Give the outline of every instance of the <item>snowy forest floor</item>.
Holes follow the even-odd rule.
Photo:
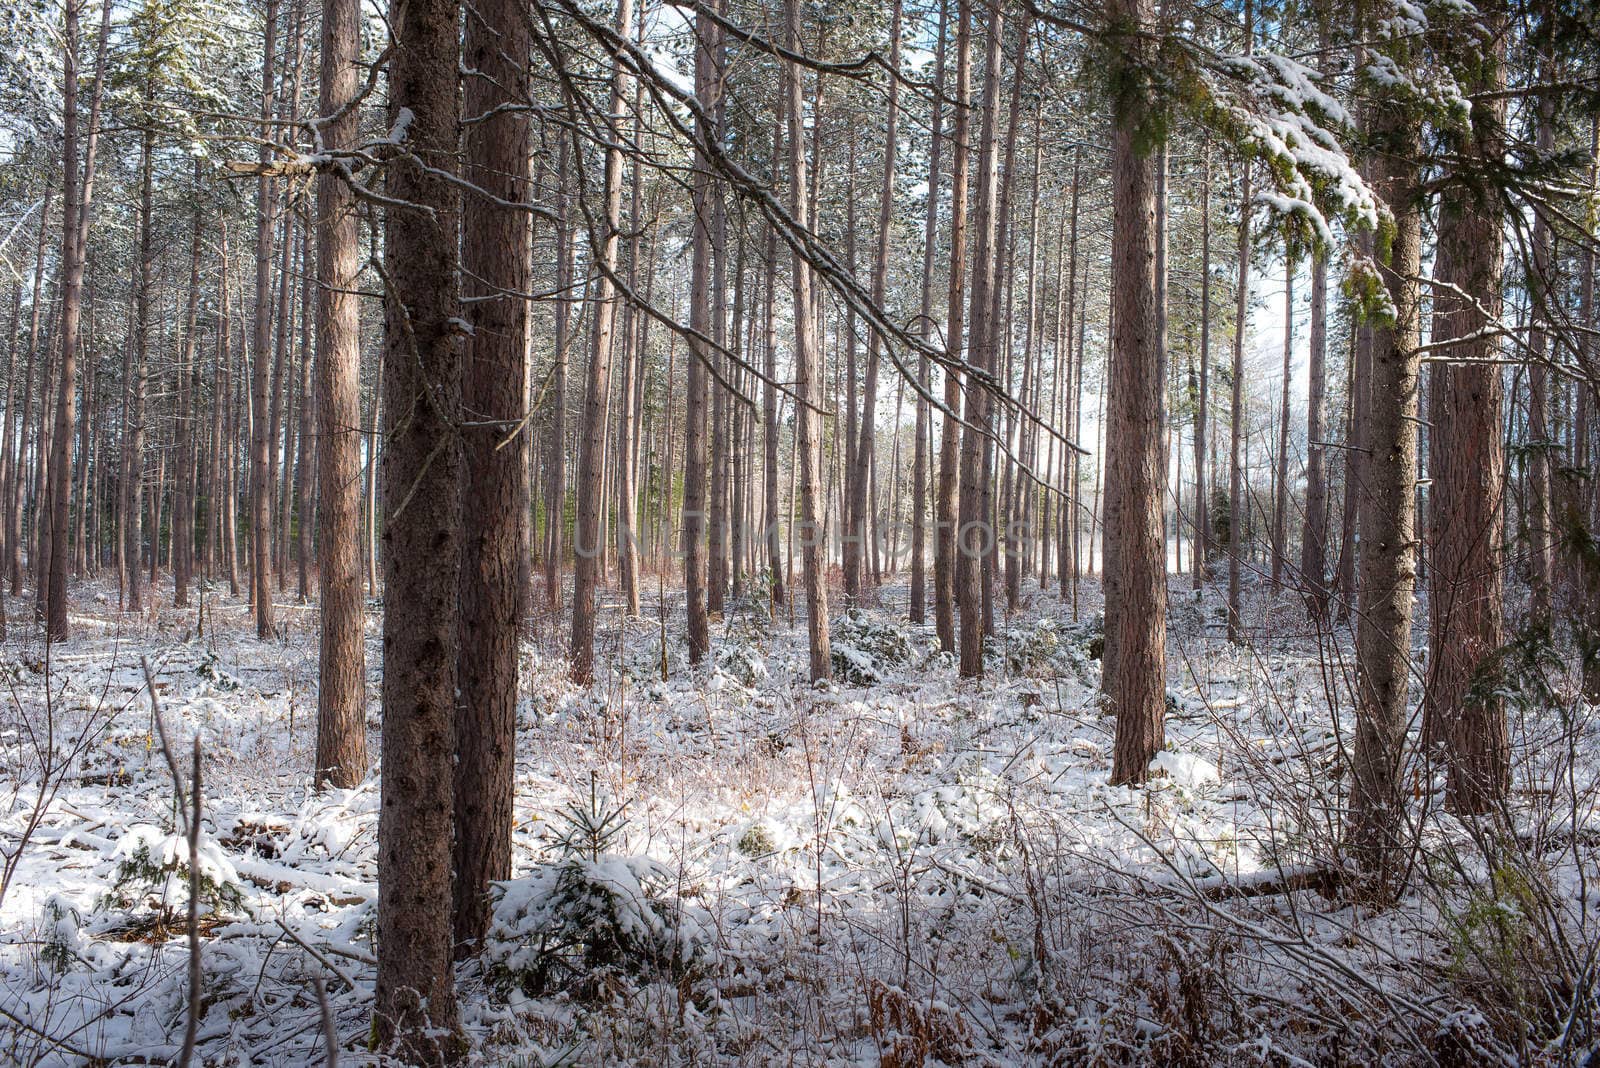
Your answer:
[[[622,627],[614,604],[601,613],[601,681],[585,691],[567,683],[554,617],[524,646],[517,763],[514,866],[484,957],[458,971],[462,1013],[480,1064],[1434,1064],[1581,1063],[1594,1040],[1600,728],[1569,693],[1563,664],[1523,649],[1498,682],[1509,696],[1515,768],[1511,809],[1469,826],[1441,811],[1441,774],[1420,756],[1410,763],[1413,878],[1399,905],[1375,911],[1341,900],[1320,873],[1337,868],[1343,758],[1353,724],[1348,627],[1321,636],[1308,628],[1297,599],[1252,593],[1253,645],[1228,645],[1214,591],[1198,599],[1175,577],[1171,597],[1167,774],[1143,789],[1108,786],[1113,722],[1098,709],[1098,590],[1086,583],[1078,613],[1031,587],[1024,611],[1002,621],[985,681],[961,681],[927,628],[903,626],[904,584],[882,590],[883,607],[835,619],[835,685],[807,685],[804,617],[766,622],[764,604],[739,604],[714,629],[715,667],[688,670],[679,596]],[[114,586],[75,587],[72,641],[47,650],[37,637],[13,638],[0,665],[0,823],[7,883],[0,905],[0,1062],[60,1064],[160,1063],[177,1054],[186,1016],[186,850],[139,660],[147,655],[180,764],[197,732],[204,759],[203,1017],[199,1049],[208,1065],[293,1065],[324,1059],[316,978],[324,980],[345,1064],[369,1062],[379,772],[354,790],[311,794],[316,670],[315,609],[283,604],[278,641],[255,640],[243,605],[209,593],[204,638],[191,610],[119,618]],[[368,619],[369,745],[377,757],[377,608]]]

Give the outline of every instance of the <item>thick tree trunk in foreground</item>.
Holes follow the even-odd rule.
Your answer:
[[[359,236],[355,197],[342,176],[326,172],[318,177],[316,409],[317,420],[319,505],[317,509],[321,628],[319,650],[318,728],[314,776],[315,786],[355,787],[366,775],[364,614],[360,543],[361,481],[359,298],[356,294],[359,270]],[[320,114],[337,115],[358,93],[359,0],[323,0]],[[353,108],[323,126],[324,143],[336,149],[353,144],[357,133],[357,116]]]
[[[1109,664],[1102,689],[1117,721],[1112,782],[1141,782],[1147,777],[1151,761],[1164,742],[1166,601],[1163,502],[1165,483],[1164,417],[1165,377],[1159,337],[1156,267],[1156,164],[1140,143],[1142,125],[1149,120],[1143,99],[1135,89],[1116,104],[1112,151],[1114,226],[1112,265],[1113,334],[1107,404],[1105,541],[1115,552],[1106,554],[1106,658]],[[1151,0],[1111,0],[1107,14],[1117,23],[1143,28],[1152,24]],[[1118,40],[1116,61],[1136,80],[1150,57],[1143,37]]]
[[[451,962],[452,818],[461,545],[462,541],[459,428],[462,366],[457,288],[458,190],[448,181],[459,139],[457,0],[396,0],[390,10],[395,40],[390,66],[389,125],[401,127],[409,153],[388,163],[386,195],[418,209],[390,207],[386,214],[387,299],[385,303],[384,568],[382,787],[378,868],[378,953],[374,1039],[378,1049],[392,1049],[407,1063],[430,1064],[455,1057],[461,1046]]]

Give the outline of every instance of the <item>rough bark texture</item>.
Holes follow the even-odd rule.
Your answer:
[[[320,501],[317,510],[320,586],[318,726],[314,784],[348,788],[357,785],[366,775],[364,621],[360,551],[361,479],[359,298],[356,293],[359,269],[359,238],[355,198],[342,176],[326,173],[318,178],[317,339],[315,370]],[[334,116],[358,93],[359,0],[323,0],[320,114]],[[336,148],[353,143],[358,129],[354,108],[324,125],[325,143]]]
[[[1430,444],[1432,491],[1430,499],[1430,656],[1424,738],[1443,742],[1447,755],[1446,804],[1457,813],[1484,813],[1504,798],[1509,782],[1510,751],[1504,706],[1495,687],[1479,679],[1479,671],[1505,640],[1503,597],[1505,448],[1502,436],[1502,381],[1500,368],[1489,362],[1499,349],[1493,337],[1479,337],[1500,315],[1503,250],[1500,199],[1472,176],[1473,167],[1503,158],[1505,100],[1489,98],[1476,105],[1461,154],[1472,163],[1445,189],[1440,208],[1432,337],[1434,344],[1453,341],[1435,354],[1449,361],[1432,365]],[[1499,57],[1490,53],[1466,83],[1473,91],[1490,93],[1505,86]],[[1488,12],[1503,24],[1504,12]]]
[[[522,417],[528,305],[514,294],[529,290],[528,215],[511,206],[527,199],[529,122],[526,113],[505,107],[527,98],[527,64],[513,59],[528,54],[528,36],[521,12],[514,0],[485,0],[468,13],[463,59],[467,69],[481,73],[464,80],[464,114],[474,117],[505,109],[466,128],[466,179],[502,203],[469,193],[463,207],[463,280],[469,332],[463,390],[463,417],[478,424],[464,433],[465,462],[461,588],[461,640],[458,663],[460,701],[456,718],[454,930],[458,954],[477,946],[489,922],[488,884],[510,877],[519,615],[519,555],[526,518],[519,506],[527,436],[522,430],[507,442],[507,429]]]
[[[1360,505],[1359,614],[1356,634],[1358,718],[1353,749],[1348,844],[1367,894],[1381,900],[1395,893],[1404,862],[1401,766],[1408,716],[1409,655],[1416,562],[1416,491],[1420,301],[1418,282],[1421,229],[1416,161],[1421,137],[1415,121],[1398,108],[1375,111],[1371,126],[1373,186],[1395,218],[1388,259],[1378,267],[1395,318],[1374,324],[1370,392],[1363,442],[1367,448]]]
[[[383,499],[384,572],[382,786],[379,832],[378,958],[374,1038],[408,1063],[429,1064],[451,1058],[461,1046],[451,965],[452,819],[459,605],[459,563],[462,545],[459,417],[462,375],[462,344],[457,296],[458,193],[445,176],[453,170],[459,135],[457,0],[397,0],[389,11],[394,33],[388,123],[403,127],[407,152],[388,163],[386,194],[409,207],[386,211],[386,262]]]
[[[1112,154],[1113,211],[1112,290],[1113,331],[1107,404],[1105,519],[1106,657],[1105,697],[1117,720],[1112,782],[1140,782],[1147,776],[1150,762],[1164,742],[1166,585],[1162,503],[1166,477],[1163,437],[1165,378],[1160,349],[1156,269],[1156,166],[1143,143],[1147,102],[1139,90],[1131,89],[1115,102]],[[1107,11],[1113,26],[1123,31],[1114,41],[1117,63],[1125,65],[1129,85],[1141,83],[1150,45],[1140,33],[1153,22],[1151,0],[1110,0]]]

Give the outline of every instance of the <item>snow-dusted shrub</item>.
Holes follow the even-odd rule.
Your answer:
[[[694,961],[705,941],[698,923],[686,915],[680,902],[670,893],[671,871],[653,858],[608,852],[622,839],[626,824],[625,807],[604,800],[592,782],[588,802],[571,804],[561,815],[568,825],[560,839],[561,857],[536,867],[528,876],[492,884],[493,911],[484,956],[499,986],[537,996],[552,990],[567,990],[592,997],[618,978],[645,979],[681,976]]]
[[[746,687],[756,687],[770,677],[764,654],[755,645],[740,641],[721,643],[716,650],[716,669]]]
[[[44,904],[41,937],[40,961],[55,974],[66,972],[79,957],[83,919],[71,900],[60,895],[52,895]]]
[[[195,672],[198,676],[211,682],[217,689],[230,692],[241,690],[242,684],[238,678],[224,669],[217,654],[213,651],[207,651],[196,665]]]
[[[912,646],[909,634],[898,622],[877,618],[858,608],[853,608],[830,623],[830,637],[832,664],[835,676],[840,680],[852,685],[864,686],[882,683],[893,669],[906,665],[912,660]]]
[[[575,855],[538,867],[527,876],[493,885],[494,909],[486,947],[486,959],[501,985],[535,996],[555,989],[596,990],[612,977],[648,978],[680,975],[694,961],[703,940],[698,927],[667,892],[671,882],[669,869],[651,858],[603,854],[593,859]]]
[[[101,911],[116,909],[132,913],[130,920],[136,924],[147,919],[162,927],[171,927],[187,911],[191,876],[189,841],[182,834],[167,834],[150,825],[136,824],[126,830],[111,853],[117,863],[109,889],[96,906]],[[244,910],[244,900],[237,873],[218,842],[202,831],[198,849],[199,902],[201,914],[237,913]],[[136,915],[149,911],[153,916]]]
[[[1092,682],[1092,662],[1099,659],[1104,645],[1104,620],[1100,615],[1074,623],[1047,617],[1038,619],[1030,625],[1005,629],[997,638],[998,651],[1011,674],[1032,676],[1049,675],[1068,675],[1086,683]]]

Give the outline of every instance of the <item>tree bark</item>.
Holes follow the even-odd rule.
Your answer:
[[[1232,365],[1230,438],[1227,636],[1235,644],[1243,643],[1241,573],[1247,511],[1246,496],[1248,489],[1244,468],[1245,426],[1244,381],[1244,345],[1248,328],[1251,186],[1250,162],[1245,160],[1242,170],[1237,266],[1235,330]]]
[[[960,616],[959,672],[964,678],[983,675],[984,593],[982,562],[994,540],[994,528],[984,510],[983,461],[989,417],[989,392],[976,374],[968,374],[964,387],[964,423],[960,446],[959,520],[954,577]],[[997,242],[998,190],[998,129],[1002,81],[1003,7],[991,8],[986,45],[985,82],[978,152],[970,317],[971,323],[967,364],[977,372],[994,372],[997,332],[993,291],[999,282],[997,261],[1002,254]]]
[[[272,359],[272,236],[275,196],[271,181],[264,173],[257,178],[256,287],[253,314],[250,457],[251,530],[251,594],[257,637],[264,640],[273,635],[273,616],[270,584],[271,518],[271,490],[269,472],[269,453],[275,444],[271,440],[268,414]],[[279,0],[267,0],[261,96],[262,138],[271,138]],[[270,159],[268,146],[261,145],[257,162],[264,168]]]
[[[83,284],[89,221],[91,214],[100,107],[103,94],[111,5],[109,0],[103,4],[85,150],[80,172],[78,157],[78,108],[77,61],[79,0],[68,0],[66,47],[67,55],[64,96],[64,186],[66,193],[63,218],[61,360],[50,452],[48,587],[44,590],[46,634],[54,642],[68,638],[67,587],[71,509],[71,457],[76,395],[76,366],[83,298]]]
[[[368,762],[365,733],[365,661],[360,534],[361,501],[360,304],[356,291],[360,272],[357,203],[344,175],[325,171],[317,179],[317,348],[315,364],[318,453],[318,557],[320,577],[318,728],[313,785],[353,788],[365,777]],[[359,92],[359,0],[323,0],[319,114],[333,117],[322,128],[325,145],[336,150],[353,144],[358,133],[356,108],[349,106]]]
[[[1271,586],[1275,594],[1282,589],[1287,547],[1288,513],[1293,499],[1288,483],[1291,406],[1290,399],[1294,327],[1294,275],[1297,267],[1294,255],[1286,258],[1286,283],[1284,305],[1285,334],[1281,386],[1281,401],[1277,448],[1277,489],[1274,501],[1273,538],[1271,561]]]
[[[696,337],[688,342],[691,350],[687,365],[684,436],[685,443],[682,536],[685,595],[687,599],[687,654],[691,665],[700,663],[710,651],[709,620],[707,605],[707,364],[714,356],[700,338],[711,337],[713,190],[709,159],[702,145],[716,135],[709,115],[714,113],[714,98],[720,91],[714,67],[716,27],[705,15],[696,16],[695,74],[696,90],[702,109],[697,119],[696,165],[692,178],[693,221],[691,261],[690,325]]]
[[[1319,249],[1313,256],[1309,320],[1309,386],[1307,428],[1306,505],[1301,544],[1301,582],[1305,594],[1308,617],[1314,623],[1326,623],[1330,598],[1326,572],[1328,508],[1325,409],[1326,398],[1327,278],[1327,252]]]
[[[596,586],[603,558],[604,471],[606,459],[606,410],[610,395],[611,368],[616,348],[617,299],[613,277],[617,269],[621,212],[622,169],[621,128],[628,100],[629,80],[620,59],[613,70],[608,111],[613,127],[605,157],[602,232],[592,236],[597,262],[594,344],[587,377],[587,391],[576,485],[577,521],[574,539],[575,563],[569,674],[577,683],[586,684],[593,679]],[[617,0],[615,29],[621,40],[631,37],[632,0]]]
[[[463,61],[469,72],[464,88],[464,112],[474,122],[466,128],[466,180],[486,194],[468,193],[464,203],[462,269],[468,334],[463,403],[464,417],[478,424],[465,430],[464,508],[460,596],[462,636],[458,656],[459,703],[456,714],[454,937],[458,956],[474,952],[489,927],[489,882],[510,878],[518,662],[519,555],[526,518],[518,506],[527,437],[526,430],[506,431],[522,418],[528,304],[516,294],[529,290],[528,216],[516,207],[528,198],[529,118],[515,106],[527,100],[529,36],[516,0],[484,0],[468,12]],[[584,559],[579,536],[579,587]]]
[[[1446,803],[1455,813],[1480,814],[1493,810],[1505,796],[1510,777],[1510,750],[1504,704],[1494,685],[1483,685],[1478,672],[1505,642],[1503,582],[1505,449],[1501,431],[1502,405],[1501,369],[1492,363],[1498,347],[1492,337],[1479,336],[1497,323],[1501,308],[1503,250],[1501,201],[1476,182],[1470,173],[1503,159],[1506,102],[1493,94],[1505,87],[1502,35],[1494,33],[1497,45],[1472,72],[1466,88],[1484,96],[1473,108],[1470,130],[1458,150],[1470,163],[1445,189],[1440,207],[1432,335],[1442,361],[1431,366],[1430,425],[1430,668],[1422,734],[1428,743],[1443,741],[1446,753]],[[1484,13],[1502,32],[1506,14],[1497,5]]]
[[[815,335],[811,269],[809,261],[798,250],[792,258],[791,275],[794,310],[797,460],[801,508],[803,581],[807,603],[810,678],[814,683],[832,678],[826,580],[826,530],[822,521],[821,432],[823,393],[823,366]],[[791,62],[783,65],[788,128],[788,169],[792,215],[801,229],[810,227],[810,218],[806,195],[806,164],[802,113],[804,105],[801,70]],[[799,0],[784,0],[789,48],[797,52],[801,49]]]
[[[390,62],[389,126],[401,128],[405,151],[387,163],[386,195],[399,203],[386,211],[385,365],[383,711],[375,1048],[394,1051],[406,1063],[438,1063],[462,1053],[451,962],[452,820],[462,517],[460,419],[463,360],[458,296],[458,191],[450,182],[460,134],[458,0],[396,0],[389,10],[395,45]]]
[[[971,0],[958,0],[956,84],[953,100],[951,246],[945,346],[948,361],[945,366],[943,399],[945,408],[940,446],[939,469],[935,509],[935,627],[942,653],[956,651],[955,615],[958,499],[961,428],[956,417],[961,410],[962,381],[955,368],[964,348],[965,265],[967,236],[971,62]]]
[[[1113,328],[1106,419],[1105,531],[1105,552],[1106,672],[1102,690],[1117,721],[1112,782],[1143,782],[1152,760],[1164,743],[1166,598],[1163,505],[1166,468],[1163,441],[1165,378],[1159,335],[1155,163],[1142,143],[1151,117],[1143,90],[1132,87],[1115,104],[1111,162],[1113,193],[1112,307]],[[1151,46],[1144,34],[1154,21],[1151,0],[1110,0],[1107,11],[1113,27],[1114,65],[1136,87],[1148,76]]]
[[[1420,293],[1416,280],[1420,267],[1421,223],[1416,160],[1422,147],[1418,123],[1398,105],[1372,112],[1370,133],[1373,146],[1373,188],[1393,215],[1394,227],[1388,259],[1378,267],[1395,318],[1374,324],[1371,379],[1364,443],[1368,449],[1360,505],[1360,590],[1356,637],[1358,718],[1353,749],[1348,844],[1367,895],[1383,901],[1397,893],[1405,861],[1401,765],[1408,718],[1409,655],[1416,560],[1416,500]]]

